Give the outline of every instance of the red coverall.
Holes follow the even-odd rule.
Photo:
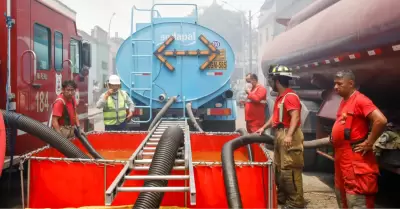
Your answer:
[[[335,182],[336,194],[339,206],[343,208],[363,207],[374,208],[375,195],[378,191],[377,180],[379,173],[379,169],[374,155],[372,151],[368,152],[362,157],[362,152],[355,153],[352,148],[355,144],[363,142],[368,136],[368,121],[367,116],[377,108],[369,98],[357,91],[346,101],[342,100],[337,113],[337,118],[332,130],[332,141],[335,153]],[[350,130],[349,137],[345,137],[345,128]]]
[[[266,96],[267,92],[266,89],[262,85],[258,84],[256,86],[252,88],[247,97],[247,100],[245,104],[245,112],[246,128],[248,132],[249,133],[253,133],[255,132],[262,127],[265,123],[265,118]]]

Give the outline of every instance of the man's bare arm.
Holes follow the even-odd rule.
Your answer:
[[[56,116],[52,116],[52,127],[59,133],[61,133],[60,128],[60,124],[59,126],[58,119],[61,117]]]
[[[266,122],[262,128],[262,129],[266,130],[266,129],[271,127],[272,125],[272,115],[267,122]]]
[[[293,136],[294,132],[296,129],[300,119],[300,111],[298,110],[291,110],[293,111],[289,111],[290,117],[291,115],[290,126],[287,134],[290,136]]]
[[[78,113],[76,111],[76,119],[75,123],[76,121],[76,126],[80,127],[80,121]]]
[[[376,109],[367,116],[372,125],[372,129],[370,135],[368,136],[367,143],[369,145],[373,145],[378,138],[380,137],[383,132],[385,128],[387,123],[387,119],[380,110]]]

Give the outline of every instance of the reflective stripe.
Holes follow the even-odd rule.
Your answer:
[[[283,121],[283,109],[284,103],[286,96],[290,94],[290,95],[294,95],[299,98],[297,94],[290,92],[286,94],[283,98],[281,102],[278,106],[279,110],[279,122],[282,123]]]
[[[118,104],[117,110],[114,100],[111,95],[107,98],[106,104],[105,107],[103,111],[104,123],[106,125],[117,125],[125,121],[126,115],[126,106],[125,101],[126,95],[123,91],[119,90],[117,98]]]

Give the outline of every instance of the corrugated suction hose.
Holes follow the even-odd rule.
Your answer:
[[[242,136],[232,140],[225,143],[222,149],[222,163],[224,182],[228,204],[229,208],[243,208],[240,194],[239,190],[237,177],[235,169],[234,156],[234,151],[240,147],[255,143],[264,143],[269,144],[273,143],[274,138],[269,135],[245,135],[247,136]]]
[[[251,162],[253,162],[253,153],[251,145],[249,145],[251,144],[247,145],[247,149],[250,163]],[[238,132],[241,136],[245,136],[249,134],[248,133],[246,130],[247,129],[241,128],[238,129],[234,132]]]
[[[169,175],[173,168],[177,154],[178,149],[183,141],[184,139],[184,133],[182,129],[177,126],[170,126],[162,135],[158,144],[155,151],[149,170],[148,175]],[[148,208],[159,208],[165,192],[141,192],[134,205],[133,208],[147,209]],[[168,180],[146,180],[144,183],[144,187],[166,187],[168,183]]]
[[[81,134],[75,126],[74,131],[75,135],[83,145],[85,148],[90,154],[90,155],[96,159],[104,159],[93,147],[88,140],[85,135]]]
[[[203,130],[197,122],[194,116],[192,109],[191,103],[190,102],[186,104],[186,109],[189,117],[191,121],[196,129],[197,130],[200,132],[204,132]]]
[[[52,129],[37,121],[18,113],[7,111],[0,109],[4,119],[16,124],[17,128],[30,134],[44,141],[49,144],[60,152],[64,155],[69,158],[78,158],[86,159],[90,158],[86,155],[77,147],[74,144]]]
[[[176,100],[177,98],[178,97],[174,96],[172,97],[171,97],[163,107],[154,118],[151,123],[148,129],[148,131],[151,131],[152,129],[162,117],[166,112],[172,105]]]

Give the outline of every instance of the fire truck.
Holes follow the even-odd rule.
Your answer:
[[[57,0],[9,0],[0,2],[0,12],[7,15],[1,15],[0,21],[4,23],[0,29],[0,84],[0,98],[4,98],[0,104],[0,109],[17,112],[48,125],[52,110],[53,102],[62,90],[61,84],[65,80],[73,79],[77,84],[76,98],[78,103],[77,108],[82,128],[88,130],[88,71],[91,66],[90,53],[90,43],[85,43],[77,33],[76,22],[76,12],[72,10]],[[13,148],[15,155],[21,155],[45,145],[42,141],[22,131],[16,129],[11,131],[8,140],[16,142]]]

